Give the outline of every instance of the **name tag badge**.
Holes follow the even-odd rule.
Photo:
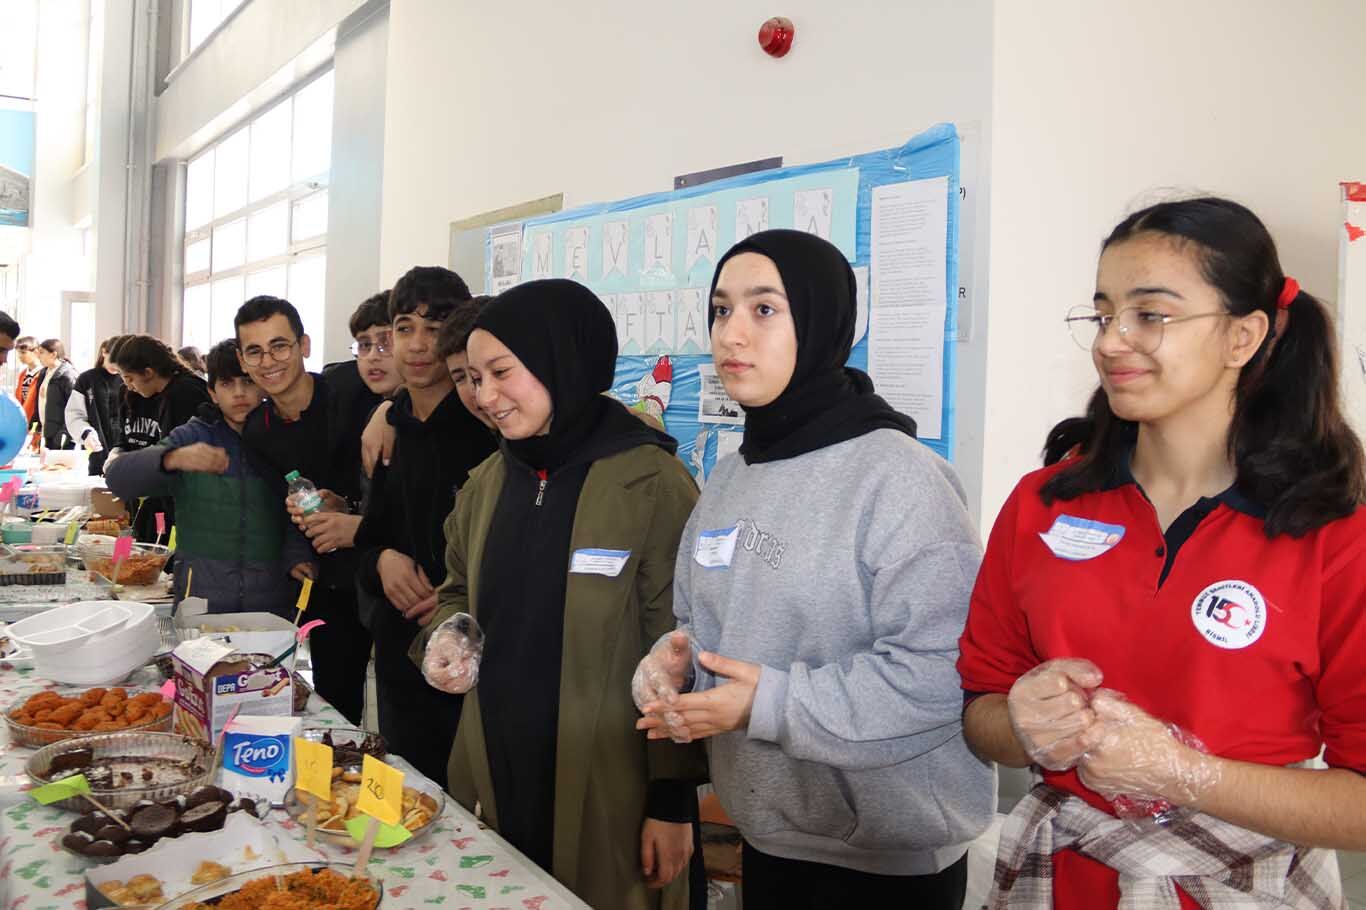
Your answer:
[[[574,574],[595,574],[611,577],[618,577],[631,555],[630,550],[595,549],[579,549],[572,554],[570,572]]]
[[[1125,527],[1067,515],[1059,515],[1048,531],[1039,535],[1054,555],[1062,559],[1072,561],[1085,561],[1106,553],[1120,542],[1126,533]]]
[[[731,565],[739,533],[738,525],[730,528],[704,531],[698,535],[694,559],[697,563],[706,568],[725,568]]]

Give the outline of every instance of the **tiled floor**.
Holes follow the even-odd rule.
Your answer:
[[[1351,910],[1366,910],[1366,853],[1352,853],[1339,851],[1339,862],[1345,895],[1348,899]]]

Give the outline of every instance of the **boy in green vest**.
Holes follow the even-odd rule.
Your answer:
[[[268,610],[292,618],[297,585],[289,579],[291,568],[314,561],[306,540],[292,529],[272,490],[244,456],[240,433],[248,415],[262,402],[262,393],[241,368],[233,339],[216,344],[206,357],[209,390],[213,403],[188,422],[174,429],[160,444],[123,455],[108,464],[105,477],[111,491],[126,502],[145,496],[171,496],[175,499],[178,524],[174,582],[175,600],[183,598],[190,568],[194,570],[191,594],[208,599],[210,613]]]

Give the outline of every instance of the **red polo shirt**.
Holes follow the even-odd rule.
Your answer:
[[[1234,491],[1200,501],[1176,519],[1164,536],[1154,509],[1125,466],[1104,490],[1045,506],[1038,491],[1062,464],[1028,474],[1013,492],[993,527],[973,596],[958,663],[965,692],[1006,694],[1019,676],[1045,660],[1062,657],[1088,658],[1102,670],[1105,687],[1120,691],[1141,708],[1196,734],[1215,755],[1280,766],[1314,757],[1325,744],[1328,765],[1366,771],[1366,509],[1299,537],[1266,538],[1262,510]],[[1055,906],[1061,910],[1117,906],[1117,873],[1070,850],[1055,854]],[[1082,785],[1074,772],[1044,772],[1045,779],[1108,812],[1109,803]],[[1197,907],[1182,893],[1182,907]]]

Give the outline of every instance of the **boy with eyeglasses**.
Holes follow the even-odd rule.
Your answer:
[[[293,304],[277,297],[259,296],[245,302],[234,319],[242,367],[268,398],[248,417],[243,432],[244,445],[282,503],[288,491],[285,475],[294,470],[313,482],[323,495],[323,510],[306,517],[296,514],[295,520],[311,538],[317,561],[311,572],[318,582],[312,594],[307,619],[323,619],[328,624],[315,630],[311,638],[315,689],[354,724],[362,721],[366,670],[371,645],[369,635],[358,619],[355,591],[356,552],[352,546],[362,493],[359,450],[361,427],[380,397],[363,383],[355,362],[332,365],[319,374],[307,372],[304,362],[311,351],[311,341]],[[299,579],[307,570],[297,566],[292,574]]]
[[[372,392],[382,398],[390,398],[398,389],[402,382],[393,358],[393,343],[389,313],[389,292],[385,291],[372,296],[363,302],[350,317],[349,328],[354,340],[351,349],[361,379]]]

